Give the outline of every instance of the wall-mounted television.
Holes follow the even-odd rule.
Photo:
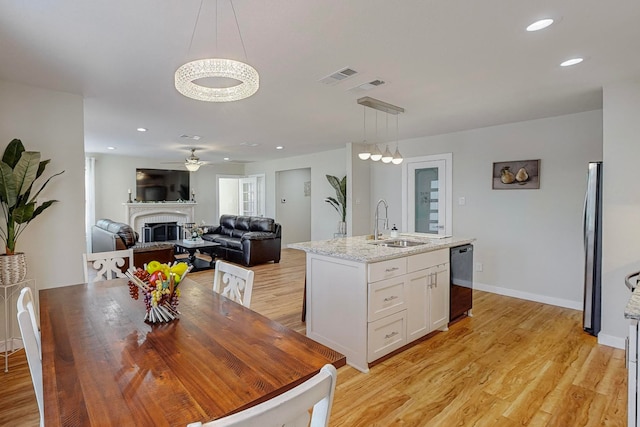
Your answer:
[[[189,172],[184,170],[143,169],[138,168],[136,171],[136,201],[147,202],[189,200]]]

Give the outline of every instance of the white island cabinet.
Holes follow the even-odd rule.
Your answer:
[[[306,293],[307,309],[306,322],[307,336],[344,354],[347,358],[347,363],[363,372],[367,372],[370,363],[438,329],[446,331],[449,319],[449,247],[470,243],[474,239],[429,239],[423,236],[411,235],[404,238],[426,243],[422,245],[404,248],[384,247],[362,237],[354,237],[293,244],[288,247],[307,251]]]

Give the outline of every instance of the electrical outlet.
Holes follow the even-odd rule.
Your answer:
[[[483,264],[480,262],[476,262],[475,265],[475,271],[478,272],[482,272],[483,270]]]
[[[466,204],[466,200],[465,197],[459,197],[459,198],[458,202],[461,206]]]

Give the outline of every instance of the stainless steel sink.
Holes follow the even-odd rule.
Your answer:
[[[383,240],[371,242],[371,244],[388,247],[401,248],[411,247],[416,246],[427,244],[427,242],[414,241],[410,240],[402,239],[392,239],[390,240]]]

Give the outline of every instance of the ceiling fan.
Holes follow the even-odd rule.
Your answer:
[[[198,170],[201,166],[209,164],[207,162],[201,161],[199,157],[195,154],[196,148],[190,148],[191,154],[185,158],[184,162],[161,162],[167,164],[183,164],[188,171],[194,172]]]
[[[195,148],[191,148],[191,155],[185,159],[185,163],[184,164],[188,171],[194,172],[197,171],[200,167],[201,166],[205,164],[205,162],[201,161],[200,161],[199,157],[195,155]]]

